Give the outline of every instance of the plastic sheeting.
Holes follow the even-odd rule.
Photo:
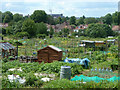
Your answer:
[[[87,58],[82,59],[76,58],[69,58],[65,57],[67,58],[63,61],[65,62],[72,63],[76,63],[81,65],[85,65],[85,68],[89,67],[88,66],[88,62],[89,62],[91,61]]]
[[[79,81],[83,80],[83,82],[87,82],[94,81],[98,83],[99,82],[102,80],[112,81],[113,82],[117,80],[120,80],[120,77],[117,77],[115,76],[108,79],[104,78],[101,78],[97,76],[92,77],[88,77],[83,75],[78,76],[76,75],[75,77],[70,80],[72,81],[76,81],[81,80]]]

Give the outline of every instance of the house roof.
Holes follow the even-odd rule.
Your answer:
[[[59,52],[62,51],[62,50],[52,45],[47,46]]]
[[[10,49],[14,49],[16,48],[9,43],[7,42],[0,42],[0,49],[8,50]]]
[[[116,25],[111,28],[113,29],[111,30],[116,31],[120,30],[120,27],[117,25]]]

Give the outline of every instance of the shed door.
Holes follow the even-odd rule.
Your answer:
[[[39,54],[39,60],[41,61],[48,62],[49,61],[48,58],[48,52],[46,51],[44,52],[43,50],[43,52]]]

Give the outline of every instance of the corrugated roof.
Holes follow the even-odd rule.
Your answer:
[[[104,41],[94,41],[97,43],[104,43]]]
[[[107,40],[108,42],[111,41],[115,41],[115,39],[111,39],[113,40]]]
[[[7,42],[1,42],[0,45],[0,49],[8,50],[10,49],[14,49],[16,48],[9,43]]]
[[[85,42],[94,43],[94,41],[85,40],[81,40],[81,42]]]
[[[62,51],[62,50],[52,45],[47,46],[57,51]]]

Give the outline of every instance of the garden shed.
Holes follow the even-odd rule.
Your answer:
[[[15,56],[15,51],[16,53],[15,48],[15,47],[9,43],[7,42],[0,42],[0,49],[1,51],[0,56],[2,56],[2,58],[8,57],[7,58],[10,56]]]
[[[99,47],[104,46],[106,46],[106,43],[103,41],[95,41],[95,46]]]
[[[95,42],[93,41],[86,40],[82,40],[81,39],[80,44],[79,46],[84,45],[86,47],[95,47]]]
[[[46,63],[50,63],[54,61],[57,61],[62,60],[62,52],[64,52],[60,49],[54,46],[50,45],[46,47],[37,51],[37,55],[38,61],[39,63],[43,61]]]
[[[111,39],[113,40],[107,40],[106,43],[115,45],[115,39]]]

